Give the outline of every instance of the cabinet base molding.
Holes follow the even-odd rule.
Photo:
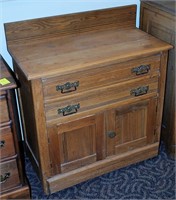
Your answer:
[[[122,155],[115,156],[111,156],[104,160],[96,162],[98,163],[91,164],[88,166],[82,167],[81,169],[77,169],[63,174],[57,175],[47,180],[50,192],[51,193],[53,193],[69,187],[87,180],[118,169],[122,167],[124,167],[153,157],[157,155],[158,155],[158,149],[159,143],[155,143],[138,149],[133,150]]]

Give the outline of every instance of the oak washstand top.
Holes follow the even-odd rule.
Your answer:
[[[8,49],[14,60],[17,63],[28,80],[39,78],[43,78],[62,74],[63,75],[73,72],[77,72],[106,65],[125,61],[157,53],[161,51],[170,49],[172,47],[166,43],[159,40],[135,27],[136,21],[136,5],[131,5],[129,6],[120,7],[79,13],[42,18],[10,23],[5,23],[5,29],[8,47]]]

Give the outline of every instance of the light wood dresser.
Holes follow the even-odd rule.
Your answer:
[[[150,34],[175,46],[176,30],[175,28],[176,24],[176,1],[160,1],[141,1],[141,11],[140,28]],[[176,69],[175,71],[176,66],[175,61],[175,47],[169,51],[168,62],[167,74],[166,83],[166,89],[164,107],[163,117],[162,124],[162,138],[166,145],[168,152],[171,157],[176,159],[176,132],[175,125],[176,121],[175,98],[175,77]]]
[[[4,60],[0,54],[0,72],[1,70],[0,79],[0,190],[0,199],[30,199],[29,188],[26,183],[24,173],[24,169],[22,165],[23,164],[22,160],[21,151],[22,150],[19,145],[19,128],[18,124],[19,124],[17,115],[16,110],[16,105],[14,93],[14,90],[17,86],[15,81],[13,77],[10,72],[10,68],[9,68]]]
[[[21,84],[20,91],[20,99],[24,125],[26,145],[32,162],[43,184],[44,192],[52,193],[89,179],[122,167],[156,156],[158,152],[164,95],[165,77],[166,73],[167,53],[172,46],[153,37],[135,27],[136,19],[136,5],[71,14],[30,20],[5,24],[8,49],[13,59],[15,71]]]

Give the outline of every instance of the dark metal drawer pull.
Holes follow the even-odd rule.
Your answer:
[[[141,65],[141,66],[133,68],[131,71],[133,72],[131,73],[136,73],[136,75],[139,75],[148,73],[150,69],[150,65]]]
[[[3,148],[5,145],[5,141],[3,140],[1,141],[0,142],[0,148]]]
[[[76,91],[78,86],[79,86],[79,81],[78,81],[71,83],[70,82],[64,83],[66,84],[56,86],[56,90],[59,91],[61,91],[61,93],[67,93],[71,92]]]
[[[78,109],[80,108],[80,104],[79,103],[75,105],[69,105],[63,108],[58,109],[58,114],[61,114],[62,112],[63,116],[65,116],[77,113]]]
[[[138,96],[143,95],[147,93],[149,89],[149,86],[142,86],[135,89],[132,89],[131,91],[131,95],[136,96]]]
[[[116,132],[114,131],[109,131],[106,133],[109,138],[114,138],[116,136]]]
[[[0,184],[4,183],[10,176],[10,172],[5,173],[4,175],[0,175]]]

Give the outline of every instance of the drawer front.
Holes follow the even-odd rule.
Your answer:
[[[158,74],[158,70],[160,65],[160,58],[159,54],[154,56],[145,58],[125,63],[115,64],[107,67],[107,66],[81,72],[57,77],[54,78],[42,79],[43,85],[44,98],[45,102],[46,102],[54,98],[61,98],[67,96],[71,94],[75,94],[83,92],[101,87],[108,86],[118,83],[125,80],[133,79],[144,76],[148,75],[153,76]]]
[[[8,109],[7,100],[5,95],[1,96],[0,97],[0,110],[1,108],[0,116],[0,124],[4,123],[9,121],[9,113]]]
[[[0,128],[0,151],[1,159],[15,155],[15,150],[14,146],[13,137],[11,130],[11,127],[2,127],[4,128]]]
[[[116,84],[112,86],[104,87],[98,89],[92,90],[86,93],[82,93],[75,95],[70,95],[70,96],[60,100],[60,99],[55,100],[45,104],[46,118],[49,123],[50,120],[50,122],[54,119],[59,119],[72,115],[76,116],[80,113],[89,110],[94,109],[98,107],[102,107],[113,103],[123,101],[136,100],[136,98],[140,98],[141,95],[146,95],[146,97],[152,96],[156,96],[157,94],[158,82],[158,77],[155,77],[151,78],[145,78],[137,79],[137,81],[130,81],[123,83]]]
[[[1,166],[0,167],[1,168],[0,173],[0,183],[1,191],[4,191],[19,185],[20,183],[20,182],[17,166],[16,159],[15,159],[5,162],[0,163]]]

